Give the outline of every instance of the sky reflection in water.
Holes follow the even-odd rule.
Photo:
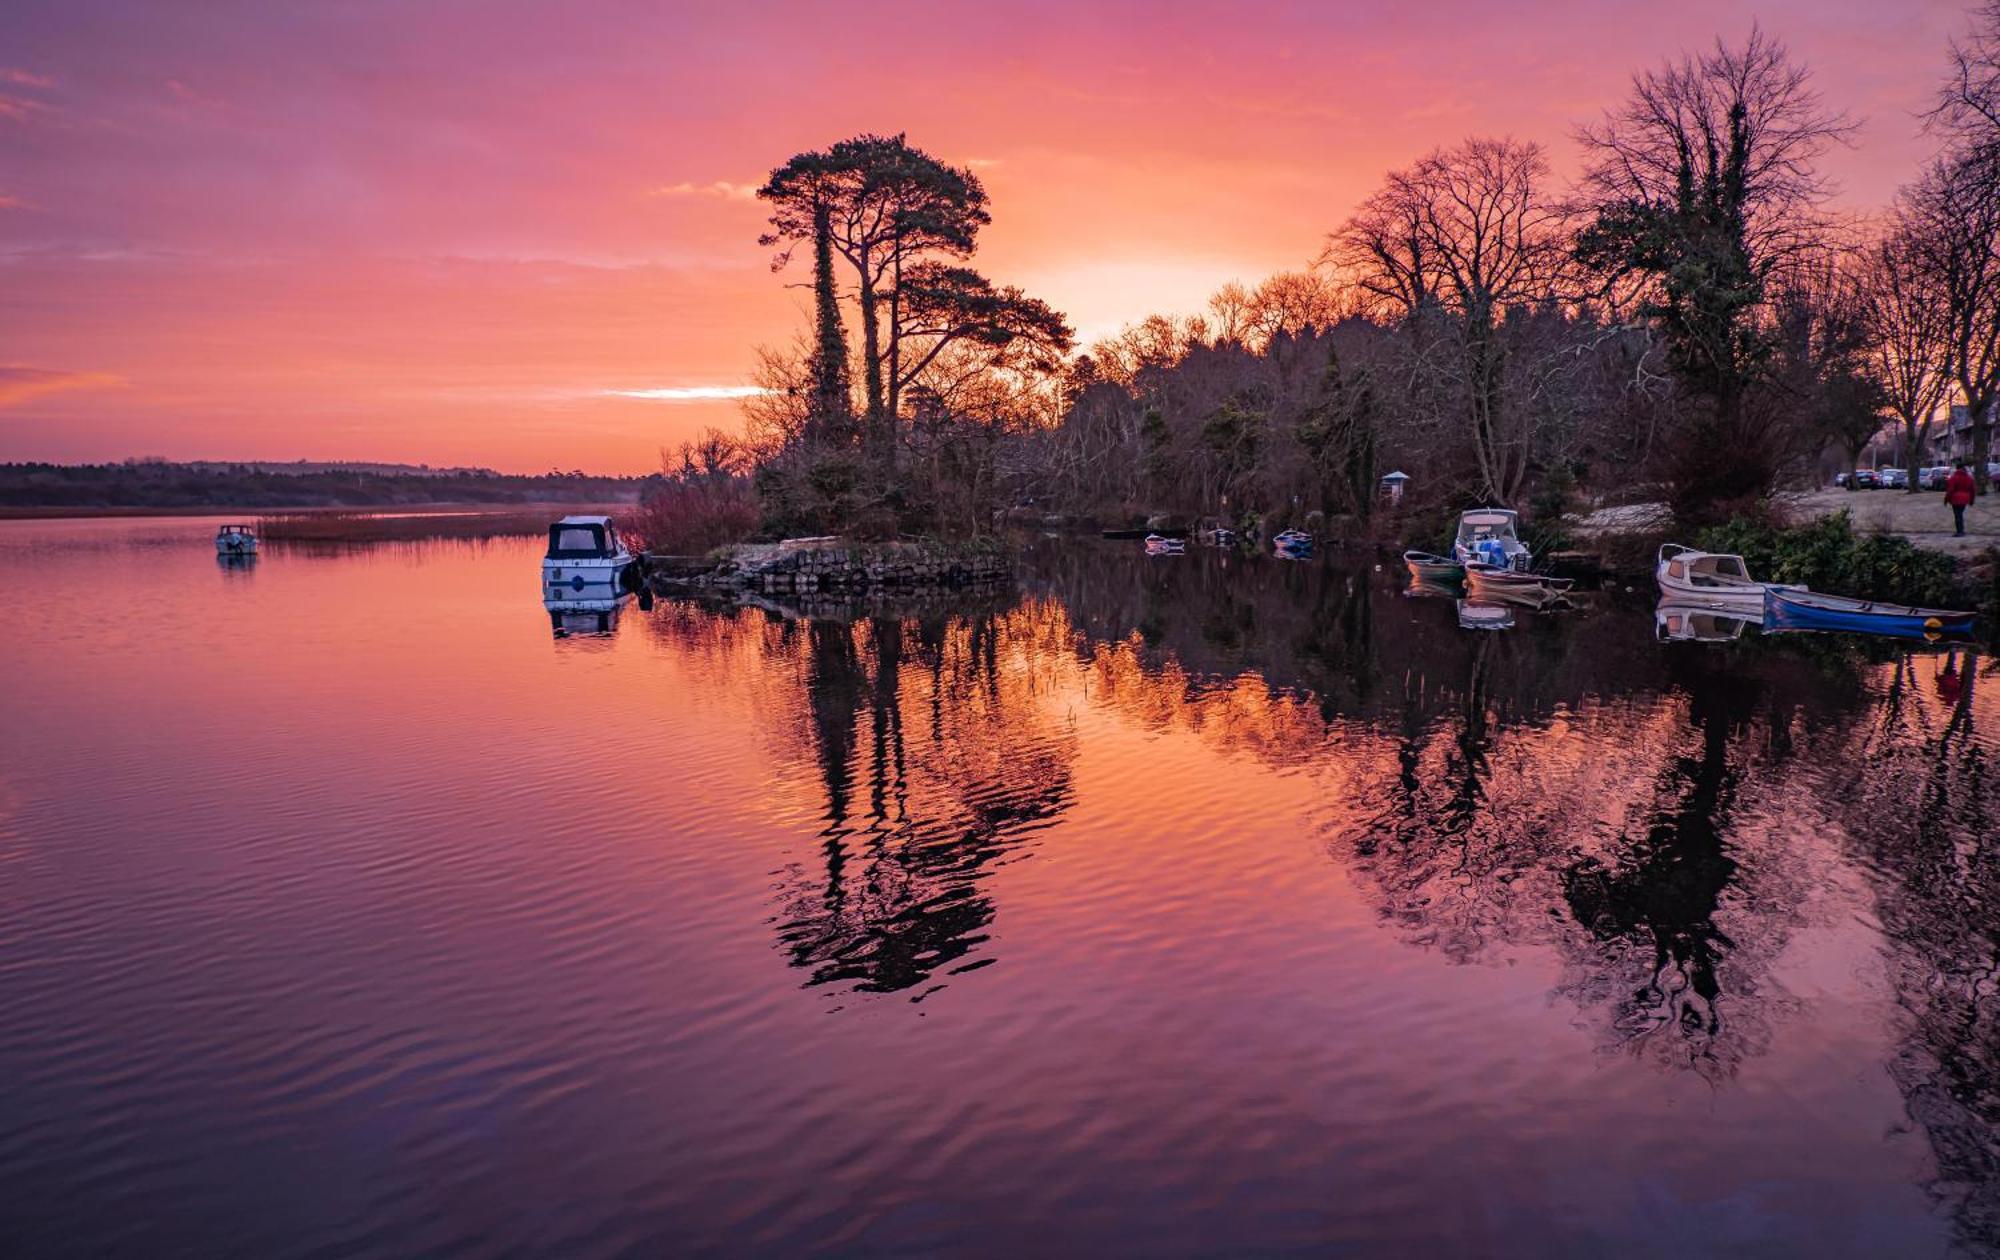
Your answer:
[[[1130,548],[1048,542],[1028,559],[1019,593],[796,615],[667,601],[560,628],[537,603],[528,541],[272,553],[246,569],[217,567],[199,521],[0,525],[0,573],[41,601],[4,628],[10,707],[0,731],[0,1095],[0,1227],[33,1254],[182,1251],[847,1253],[1638,1252],[1950,1253],[2000,1242],[1993,756],[2000,704],[1990,657],[1825,638],[1657,645],[1649,602],[1601,595],[1488,632],[1371,568],[1204,556],[1149,561]]]

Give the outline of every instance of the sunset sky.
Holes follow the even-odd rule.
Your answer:
[[[1633,70],[1750,27],[1750,7],[1720,2],[1206,6],[1165,4],[711,4],[152,0],[12,0],[0,10],[0,459],[355,458],[638,473],[657,467],[660,449],[706,425],[736,425],[736,403],[712,396],[745,386],[755,345],[787,343],[803,321],[803,295],[770,271],[754,189],[785,156],[862,131],[899,132],[943,159],[976,166],[994,201],[979,265],[1063,309],[1086,339],[1153,311],[1194,311],[1218,284],[1302,265],[1385,169],[1470,134],[1510,134],[1549,143],[1563,173],[1574,163],[1570,132],[1623,94]],[[1854,146],[1828,160],[1848,208],[1879,206],[1928,151],[1917,121],[1964,17],[1961,3],[1788,0],[1756,6],[1756,18],[1814,67],[1824,97],[1865,121]]]

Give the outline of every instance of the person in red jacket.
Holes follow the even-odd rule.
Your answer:
[[[1965,536],[1964,517],[1966,507],[1972,503],[1976,496],[1976,485],[1963,459],[1957,461],[1945,485],[1944,501],[1953,509],[1956,536]]]

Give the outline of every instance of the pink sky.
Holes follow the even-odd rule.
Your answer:
[[[661,446],[738,417],[729,400],[625,396],[613,391],[721,391],[746,384],[755,345],[787,343],[804,320],[801,296],[755,243],[763,216],[749,193],[787,155],[860,131],[901,132],[942,158],[976,165],[994,199],[979,266],[1061,307],[1087,338],[1154,311],[1195,311],[1218,284],[1300,265],[1386,169],[1469,134],[1508,134],[1547,142],[1566,172],[1573,128],[1622,95],[1632,72],[1676,51],[1747,33],[1751,10],[1718,2],[1246,6],[1033,4],[510,4],[487,0],[319,4],[16,0],[0,12],[0,459],[339,458],[632,472],[656,468]],[[1756,17],[1815,67],[1823,95],[1865,120],[1855,145],[1828,160],[1850,208],[1880,206],[1929,151],[1916,123],[1964,16],[1960,4],[1790,0],[1757,7]]]

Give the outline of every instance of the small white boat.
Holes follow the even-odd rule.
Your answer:
[[[1511,510],[1491,507],[1482,507],[1461,513],[1452,549],[1452,559],[1461,565],[1484,564],[1496,569],[1528,570],[1532,562],[1531,550],[1518,538],[1518,514]]]
[[[1145,549],[1149,555],[1180,555],[1185,553],[1187,543],[1182,539],[1153,534],[1147,536],[1144,541]]]
[[[581,593],[587,590],[597,597],[608,598],[635,586],[637,557],[628,549],[608,515],[573,515],[561,519],[550,526],[549,545],[542,564],[544,596],[551,600],[584,598]]]
[[[232,557],[248,557],[258,554],[259,544],[252,526],[244,524],[224,524],[219,528],[215,538],[216,551],[219,556]]]
[[[1662,545],[1657,553],[1656,580],[1664,596],[1671,601],[1742,611],[1761,619],[1767,591],[1805,591],[1805,587],[1753,581],[1741,556],[1723,553],[1710,553],[1675,543]]]
[[[1656,607],[1655,639],[1660,642],[1731,642],[1741,638],[1746,628],[1762,628],[1762,610],[1728,609],[1706,602],[1690,602],[1666,597]]]

